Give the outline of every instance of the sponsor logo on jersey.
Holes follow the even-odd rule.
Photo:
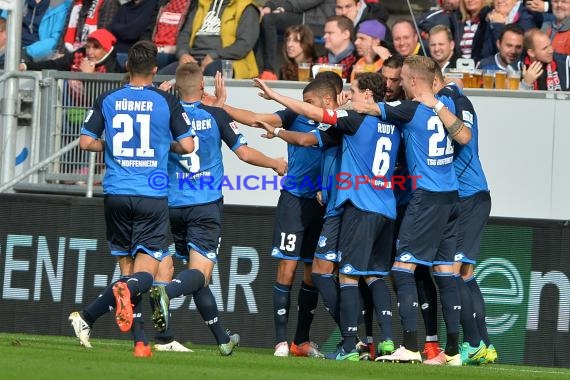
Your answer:
[[[93,110],[89,110],[89,111],[86,116],[84,122],[85,123],[87,123],[90,119],[93,114]]]
[[[236,135],[240,134],[240,132],[236,122],[234,121],[233,121],[229,123],[230,126]]]
[[[327,241],[327,237],[325,236],[321,236],[319,237],[318,246],[322,248],[323,247],[325,246]]]

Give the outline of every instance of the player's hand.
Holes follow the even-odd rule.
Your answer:
[[[258,95],[268,100],[272,100],[275,92],[262,80],[254,77],[253,81],[253,85],[261,90],[262,92],[258,93]]]
[[[542,63],[538,61],[535,61],[530,64],[528,68],[525,66],[523,66],[523,72],[522,74],[523,80],[526,84],[530,86],[531,85],[543,74],[543,67]]]
[[[318,191],[316,195],[316,199],[318,203],[322,206],[324,206],[323,200],[322,197],[322,191]]]
[[[197,61],[192,55],[188,54],[184,54],[180,56],[179,60],[179,64],[193,63],[197,63]]]
[[[488,13],[487,18],[489,22],[494,23],[500,23],[505,24],[506,22],[506,14],[503,13],[495,9],[495,10],[492,11]]]
[[[437,100],[432,92],[426,91],[427,92],[422,92],[418,93],[414,99],[414,100],[422,103],[427,106],[427,107],[432,108],[437,104],[438,100]]]
[[[225,85],[224,79],[222,73],[218,71],[215,76],[214,79],[215,93],[214,93],[216,98],[217,98],[216,106],[221,107],[224,105],[227,99],[227,91]]]
[[[351,95],[350,91],[342,91],[341,93],[337,95],[337,102],[339,105],[340,106],[346,105],[351,99]]]
[[[272,169],[280,176],[282,176],[286,174],[288,169],[288,164],[284,157],[280,157],[273,159],[276,163],[275,167]]]
[[[250,126],[257,128],[265,129],[266,133],[261,135],[261,137],[263,137],[267,139],[271,139],[277,136],[274,133],[274,132],[276,128],[269,124],[265,122],[261,121],[256,121]]]
[[[220,107],[217,103],[218,100],[215,95],[205,92],[204,92],[202,96],[202,101],[201,99],[202,104],[215,107]]]
[[[163,91],[169,91],[172,87],[175,82],[174,82],[171,80],[167,81],[165,81],[160,84],[158,88]]]
[[[391,52],[386,48],[380,45],[374,45],[376,46],[372,46],[373,51],[384,61],[388,59],[391,55]]]

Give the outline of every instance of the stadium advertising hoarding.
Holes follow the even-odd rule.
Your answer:
[[[71,311],[79,310],[93,300],[106,285],[120,276],[117,265],[108,252],[105,236],[102,199],[89,199],[76,197],[0,194],[0,274],[2,281],[0,331],[73,336],[66,318]],[[491,339],[498,350],[501,363],[566,366],[565,353],[570,352],[570,258],[567,254],[570,244],[569,228],[562,222],[493,219],[485,232],[477,274],[487,305],[488,325]],[[272,295],[277,261],[270,257],[274,209],[269,207],[225,206],[220,260],[214,271],[211,287],[218,303],[224,325],[241,334],[243,346],[273,347]],[[180,298],[172,300],[172,324],[178,340],[196,343],[215,344],[191,300]],[[312,339],[328,348],[333,348],[338,336],[329,317],[320,304],[312,330]],[[113,322],[112,314],[108,314],[95,324],[92,338],[116,338],[121,335]],[[292,307],[289,328],[290,337],[294,332],[297,307]],[[395,341],[401,342],[397,311],[394,315]],[[299,276],[293,287],[292,305],[296,305],[296,294],[301,280]],[[182,268],[183,263],[177,263],[175,273]],[[123,334],[124,339],[130,339],[130,334]],[[147,303],[144,315],[149,315]]]

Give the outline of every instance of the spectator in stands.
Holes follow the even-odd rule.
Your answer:
[[[117,57],[120,66],[123,70],[127,57],[129,48],[135,43],[140,40],[150,40],[152,30],[156,21],[158,2],[157,0],[131,0],[121,5],[106,28],[118,39],[115,45]],[[152,25],[151,29],[148,25]]]
[[[521,82],[521,88],[527,90],[566,91],[570,90],[570,56],[554,53],[551,41],[547,35],[538,29],[531,29],[525,33],[524,42],[524,47],[527,51],[523,61],[523,78]]]
[[[110,73],[119,72],[119,67],[116,58],[114,47],[116,40],[112,33],[105,29],[97,29],[88,36],[86,45],[75,52],[66,54],[60,58],[39,62],[28,61],[20,64],[20,70],[41,70],[48,69],[64,71],[73,71],[87,73]]]
[[[552,0],[552,12],[554,16],[554,20],[543,23],[542,29],[549,37],[551,39],[553,48],[556,53],[570,55],[570,0]]]
[[[460,4],[461,20],[455,32],[455,44],[459,54],[463,58],[469,58],[477,62],[484,57],[491,55],[493,50],[492,46],[488,46],[489,41],[486,36],[487,30],[487,15],[491,10],[490,6],[491,0],[461,0]]]
[[[306,25],[295,25],[287,28],[284,35],[285,42],[283,46],[283,50],[284,64],[281,66],[280,79],[284,80],[297,81],[298,79],[298,64],[302,62],[307,62],[312,63],[316,60],[314,44],[314,36],[311,28]]]
[[[63,34],[61,52],[73,52],[84,46],[90,34],[99,28],[103,28],[99,25],[100,19],[100,11],[106,7],[106,3],[112,2],[117,0],[74,0],[69,11],[65,25],[67,25]]]
[[[510,24],[504,27],[497,43],[498,53],[488,57],[483,58],[478,64],[478,68],[485,70],[495,70],[508,71],[510,70],[521,71],[521,56],[523,48],[523,44],[524,32],[522,28],[516,24]]]
[[[66,0],[47,9],[38,24],[34,21],[27,28],[26,23],[29,13],[25,16],[22,31],[22,57],[26,60],[40,61],[52,58],[57,50],[57,46],[63,32],[67,13],[71,6],[72,0]]]
[[[262,58],[262,71],[260,75],[260,79],[270,80],[274,80],[278,79],[276,73],[279,66],[278,57],[275,53],[278,45],[278,35],[283,33],[288,26],[303,24],[307,24],[312,28],[315,35],[322,36],[324,31],[323,29],[326,18],[334,14],[334,0],[269,0],[261,10],[261,30],[258,47],[258,53]]]
[[[40,40],[39,31],[40,22],[50,6],[50,0],[25,0],[24,16],[22,20],[22,30],[21,35],[22,41],[21,46],[25,47]]]
[[[389,50],[381,45],[381,41],[385,38],[387,26],[376,20],[366,20],[360,23],[356,35],[355,46],[357,54],[361,58],[354,64],[351,75],[351,83],[358,72],[379,72],[385,60],[389,58],[391,54]]]
[[[450,29],[444,25],[436,25],[430,30],[428,39],[430,56],[434,59],[442,71],[456,67],[456,61],[458,57],[457,53],[455,51],[455,43]]]
[[[352,21],[348,18],[344,16],[337,16],[336,15],[328,18],[325,24],[324,34],[325,46],[327,54],[318,58],[318,63],[322,63],[339,64],[343,65],[342,78],[348,80],[351,76],[352,68],[357,59],[354,45],[353,44],[354,27]]]
[[[2,17],[0,17],[0,69],[3,69],[4,67],[5,51],[5,47],[7,38],[6,25],[6,19]]]
[[[335,14],[341,16],[345,16],[352,20],[356,30],[359,23],[366,20],[374,19],[386,25],[389,15],[389,14],[385,7],[380,3],[374,3],[368,4],[362,0],[336,0],[335,5]]]
[[[486,34],[486,38],[490,40],[486,44],[492,48],[491,53],[493,54],[497,52],[496,42],[499,38],[502,30],[506,25],[513,24],[518,24],[524,31],[539,27],[540,27],[533,16],[526,7],[522,1],[518,0],[494,0],[492,10],[487,15],[487,25],[489,30]]]
[[[156,26],[153,32],[152,40],[158,48],[157,63],[159,70],[172,62],[176,61],[176,45],[179,34],[190,9],[191,4],[196,4],[191,0],[171,0],[160,8],[156,20]]]
[[[197,4],[189,13],[177,41],[176,54],[178,61],[170,64],[160,70],[159,74],[174,75],[178,64],[193,62],[199,63],[205,76],[214,76],[217,71],[222,71],[221,60],[233,60],[234,79],[243,79],[257,77],[259,73],[253,50],[259,35],[259,11],[252,0],[198,0]]]
[[[405,58],[406,57],[412,55],[424,55],[420,44],[418,35],[412,22],[406,19],[400,19],[395,22],[392,27],[392,37],[395,50]]]
[[[461,17],[459,10],[460,4],[460,0],[438,0],[439,5],[436,9],[432,9],[418,17],[417,20],[418,27],[420,31],[420,38],[425,41],[427,41],[430,29],[437,25],[443,25],[449,27],[453,35],[456,24]]]
[[[530,11],[534,18],[537,25],[543,25],[543,23],[552,21],[555,18],[552,14],[552,9],[551,0],[525,0],[524,3],[526,8]]]

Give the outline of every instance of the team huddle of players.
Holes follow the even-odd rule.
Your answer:
[[[487,335],[484,319],[484,302],[473,273],[482,233],[490,212],[491,199],[478,156],[477,118],[472,105],[456,84],[445,84],[436,64],[428,57],[389,58],[380,73],[361,73],[352,81],[349,94],[342,93],[342,80],[328,75],[318,76],[303,89],[303,102],[276,93],[261,80],[253,79],[263,96],[285,105],[285,110],[270,114],[255,113],[225,104],[225,90],[221,76],[216,77],[216,97],[214,105],[206,105],[202,72],[195,64],[180,65],[175,76],[180,100],[152,86],[152,79],[156,71],[156,46],[144,41],[132,46],[127,60],[131,83],[101,95],[86,118],[79,145],[84,149],[105,152],[107,170],[103,181],[107,239],[123,275],[82,311],[68,317],[81,344],[88,347],[93,322],[113,307],[119,329],[133,332],[136,357],[153,355],[142,326],[141,297],[150,290],[154,326],[163,334],[164,344],[154,345],[157,350],[185,350],[175,341],[169,327],[169,300],[180,295],[193,295],[198,310],[215,337],[221,355],[230,355],[241,337],[223,328],[215,301],[208,285],[217,256],[221,226],[222,204],[221,186],[179,188],[177,178],[199,181],[206,170],[214,180],[223,178],[222,141],[244,162],[273,169],[280,175],[289,174],[285,182],[300,178],[336,178],[341,171],[365,180],[358,186],[322,186],[322,190],[290,184],[281,191],[276,211],[272,255],[279,259],[273,298],[275,331],[275,356],[307,356],[354,361],[362,359],[357,333],[361,311],[361,291],[365,289],[378,321],[381,342],[367,354],[379,361],[418,362],[435,365],[456,365],[494,362],[498,356]],[[335,352],[323,355],[308,335],[319,296],[341,330],[342,339]],[[250,147],[233,120],[265,130],[266,137],[286,140],[289,159],[271,158]],[[292,284],[299,261],[305,268],[298,299],[298,317],[295,337],[289,346],[287,330]],[[403,342],[396,350],[392,337],[392,305],[386,280],[391,277],[396,292],[403,329]],[[168,225],[174,238],[176,255],[186,259],[189,265],[172,280],[172,257],[167,254]],[[437,345],[437,295],[432,276],[439,290],[447,337],[444,351]],[[426,324],[425,361],[419,351],[417,332],[417,314],[420,303]],[[115,110],[113,105],[126,101],[145,103],[145,111]],[[155,186],[156,172],[169,173],[169,187]],[[154,161],[157,165],[120,165],[131,160]],[[390,182],[396,176],[416,179],[403,185]],[[459,325],[463,327],[463,344],[459,342]],[[195,131],[190,124],[206,126]]]

